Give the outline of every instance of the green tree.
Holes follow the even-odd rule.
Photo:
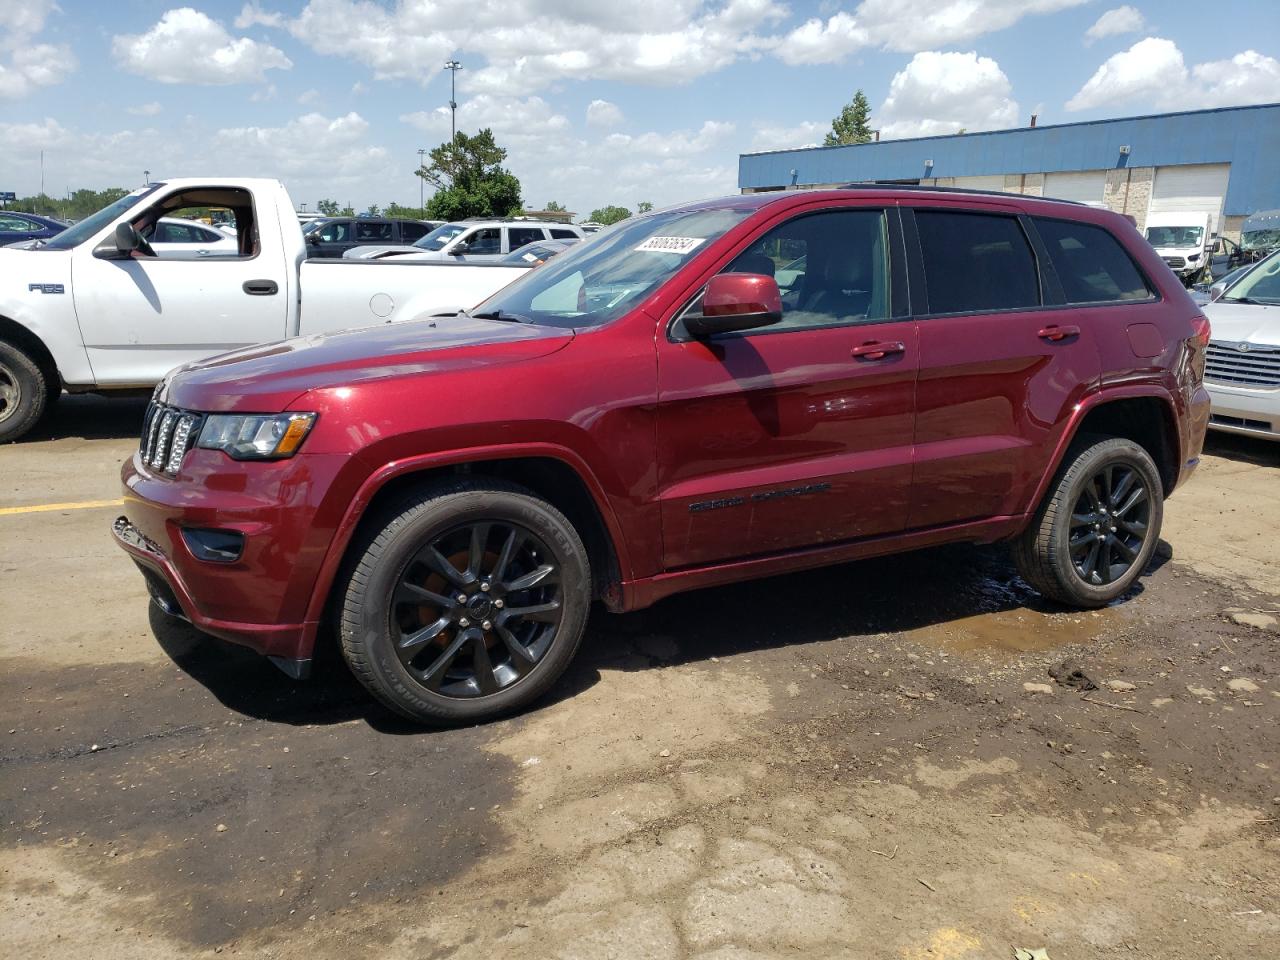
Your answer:
[[[371,217],[379,217],[383,215],[380,207],[375,203],[369,205],[369,206],[363,215]]]
[[[589,218],[590,221],[606,225],[610,225],[629,218],[632,214],[630,210],[624,207],[614,205],[610,205],[592,211]]]
[[[858,88],[852,101],[843,107],[839,115],[833,119],[831,131],[824,138],[823,146],[829,146],[867,143],[873,141],[873,132],[870,126],[870,108],[868,100],[862,90]]]
[[[642,214],[653,211],[653,206],[652,202],[646,201],[642,201],[637,204],[637,213]]]
[[[129,191],[124,188],[108,188],[101,190],[78,189],[66,197],[56,198],[44,194],[19,198],[14,202],[5,205],[7,209],[22,212],[26,212],[68,220],[80,220],[126,195]]]
[[[545,205],[544,210],[548,212],[566,212],[566,208],[558,202],[554,200],[551,200]]]
[[[321,199],[316,202],[316,211],[326,216],[335,216],[339,215],[340,209],[338,202],[332,199]]]
[[[392,202],[385,207],[382,215],[393,218],[410,219],[425,219],[425,210],[421,208],[402,206],[396,202]]]
[[[515,215],[522,207],[520,181],[501,165],[508,155],[505,149],[497,145],[491,129],[486,128],[471,136],[459,131],[452,142],[443,143],[429,152],[430,164],[419,168],[417,173],[437,190],[426,205],[429,218],[452,221],[469,217],[498,217]]]

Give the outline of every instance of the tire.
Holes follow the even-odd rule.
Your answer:
[[[578,533],[560,511],[523,488],[495,480],[465,478],[434,483],[381,515],[358,546],[341,601],[340,642],[344,658],[357,679],[381,702],[404,717],[432,726],[486,721],[516,711],[543,695],[571,663],[581,642],[590,608],[592,579],[587,552]]]
[[[44,374],[32,358],[11,343],[0,340],[0,442],[14,441],[28,433],[41,419],[48,403],[49,388]]]
[[[1124,438],[1094,438],[1086,439],[1074,447],[1027,530],[1013,543],[1013,558],[1022,577],[1045,597],[1079,609],[1102,607],[1124,594],[1144,571],[1159,540],[1163,506],[1163,488],[1157,467],[1145,449]]]

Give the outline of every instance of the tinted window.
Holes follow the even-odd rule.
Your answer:
[[[889,314],[889,273],[887,229],[884,213],[878,210],[848,210],[802,216],[770,230],[735,259],[721,272],[755,273],[775,277],[783,295],[783,320],[767,329],[817,327],[884,320]]]
[[[152,239],[157,242],[166,243],[177,243],[181,244],[206,242],[201,232],[187,225],[161,222],[156,225]]]
[[[916,219],[923,258],[930,313],[934,314],[1012,309],[1038,306],[1040,302],[1038,277],[1033,253],[1018,221],[1009,216],[917,210]]]
[[[356,228],[356,240],[360,242],[391,242],[394,238],[393,225],[389,222],[381,222],[357,221]]]
[[[464,238],[468,245],[465,254],[480,255],[499,254],[501,250],[500,243],[500,230],[496,228],[486,228],[476,230]]]
[[[400,226],[402,242],[411,243],[421,238],[431,231],[431,227],[427,224],[408,222],[402,222]]]
[[[351,233],[351,223],[347,221],[330,221],[322,226],[318,232],[321,240],[325,242],[343,242],[349,240]]]
[[[579,235],[575,231],[564,229],[550,228],[551,238],[558,239],[577,239]]]
[[[1111,301],[1140,300],[1150,297],[1152,293],[1131,259],[1116,239],[1103,228],[1076,222],[1036,218],[1035,223],[1058,275],[1068,303],[1085,303]]]
[[[531,242],[540,241],[545,238],[542,228],[512,227],[508,229],[509,239],[509,250],[514,251]]]
[[[26,219],[10,215],[0,215],[0,230],[11,232],[33,232],[41,230],[42,227]]]

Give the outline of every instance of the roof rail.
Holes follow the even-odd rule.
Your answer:
[[[1002,197],[1017,197],[1023,199],[1041,200],[1078,205],[1086,205],[1077,201],[1048,197],[1011,193],[1003,191],[986,190],[948,186],[933,186],[918,184],[861,182],[845,183],[836,189],[849,190],[865,189],[872,190],[899,190],[948,193],[967,195]]]

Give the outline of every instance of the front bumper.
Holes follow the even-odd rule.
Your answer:
[[[209,634],[248,647],[273,659],[293,676],[301,675],[311,656],[319,623],[307,618],[319,566],[332,539],[335,520],[329,520],[323,499],[347,456],[302,456],[272,463],[238,464],[216,451],[197,450],[188,455],[178,478],[154,474],[134,456],[122,469],[126,512],[113,523],[113,537],[138,566],[156,603],[167,612],[182,617]],[[232,562],[215,562],[195,556],[182,531],[195,528],[234,531],[245,538],[242,553]]]
[[[1212,403],[1212,409],[1209,425],[1210,429],[1280,441],[1280,388],[1248,389],[1205,381]]]

